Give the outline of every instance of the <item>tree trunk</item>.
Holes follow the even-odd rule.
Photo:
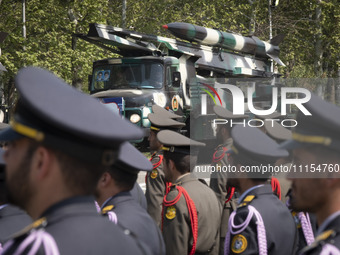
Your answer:
[[[316,0],[317,2],[317,6],[315,10],[315,17],[316,31],[317,29],[315,36],[315,52],[314,69],[316,77],[321,77],[323,73],[322,62],[323,49],[322,44],[322,31],[321,22],[322,8],[321,6],[322,0]]]

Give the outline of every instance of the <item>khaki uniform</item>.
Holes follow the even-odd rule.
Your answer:
[[[160,226],[161,221],[162,205],[164,196],[166,192],[166,183],[163,170],[163,155],[159,151],[151,156],[151,162],[154,167],[152,171],[147,173],[146,178],[146,192],[145,194],[147,202],[147,210],[151,217],[154,219],[158,226]]]
[[[227,173],[222,171],[217,171],[218,167],[221,167],[222,170],[224,166],[228,166],[229,164],[228,159],[228,155],[226,151],[230,150],[233,142],[231,137],[225,143],[218,146],[215,151],[212,165],[215,166],[216,171],[211,174],[210,181],[210,187],[215,193],[223,209],[222,212],[221,222],[220,229],[220,249],[219,254],[223,254],[224,248],[224,242],[226,233],[228,229],[228,222],[230,214],[237,208],[237,201],[234,197],[228,202],[226,204],[228,194],[227,183]]]
[[[182,175],[171,188],[170,192],[167,194],[166,199],[169,202],[173,202],[172,205],[164,206],[163,215],[163,235],[166,246],[167,255],[180,255],[189,254],[193,244],[192,221],[189,214],[189,210],[184,192],[179,196],[179,191],[176,186],[183,187],[194,204],[197,212],[197,234],[198,232],[195,254],[218,254],[219,242],[219,233],[221,212],[221,208],[213,192],[209,187],[202,183],[190,174]]]

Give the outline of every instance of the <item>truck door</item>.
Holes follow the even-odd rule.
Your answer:
[[[168,65],[166,66],[165,75],[165,89],[169,99],[169,101],[167,105],[171,110],[177,114],[181,115],[182,114],[183,106],[183,102],[182,95],[181,91],[182,87],[177,87],[173,86],[173,73],[178,71],[178,65]]]

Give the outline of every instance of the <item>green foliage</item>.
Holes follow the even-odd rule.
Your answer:
[[[41,66],[49,69],[74,86],[83,84],[82,89],[86,91],[87,83],[87,76],[91,73],[92,61],[113,56],[114,55],[86,42],[72,37],[72,33],[87,33],[89,23],[102,23],[120,27],[122,23],[122,0],[26,0],[26,20],[27,38],[22,37],[22,1],[2,0],[0,6],[0,30],[10,34],[1,45],[2,53],[0,60],[8,71],[2,75],[3,85],[8,86],[14,85],[11,80],[19,68],[30,65]],[[272,10],[273,36],[282,33],[286,35],[284,42],[280,45],[281,49],[281,59],[286,63],[287,67],[279,67],[279,71],[287,77],[315,77],[320,75],[314,71],[317,66],[322,72],[322,76],[335,77],[339,68],[340,34],[340,8],[338,8],[338,0],[322,0],[305,1],[292,0],[281,1],[278,7]],[[269,36],[268,1],[260,0],[240,0],[234,1],[208,0],[132,0],[127,0],[126,20],[127,28],[132,30],[171,37],[161,26],[173,22],[186,22],[208,27],[248,35],[251,17],[254,18],[255,35],[264,40],[268,40]],[[319,6],[322,12],[320,20],[316,20],[316,10]],[[321,56],[317,57],[316,50],[317,41],[321,46]]]

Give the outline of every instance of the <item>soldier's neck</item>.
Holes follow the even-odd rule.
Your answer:
[[[318,226],[322,226],[320,225],[330,216],[338,211],[340,211],[340,191],[338,190],[331,194],[330,194],[323,206],[319,207],[315,213],[316,215]]]
[[[174,178],[173,182],[175,183],[179,181],[181,181],[179,180],[185,176],[189,175],[190,173],[191,172],[186,172],[188,173],[182,174],[177,175],[177,177],[174,176],[173,180]]]
[[[246,178],[241,178],[239,181],[239,191],[241,195],[249,189],[255,186],[262,184],[265,184],[261,182],[254,182],[253,180]]]

